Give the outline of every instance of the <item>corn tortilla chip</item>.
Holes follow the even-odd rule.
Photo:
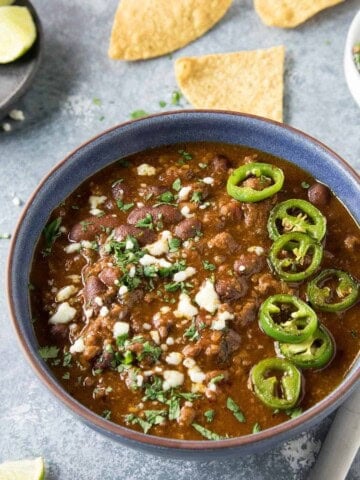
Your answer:
[[[145,59],[162,55],[171,52],[184,46],[202,35],[217,23],[225,15],[233,0],[121,0],[116,13],[110,41],[109,56],[114,59],[131,60]]]
[[[283,46],[279,46],[263,50],[243,51],[234,53],[209,55],[198,57],[186,57],[178,59],[175,64],[175,72],[177,81],[183,93],[193,106],[200,108],[222,109],[254,114],[282,122],[283,86],[283,77],[285,50]]]
[[[279,27],[282,28],[292,28],[299,25],[322,10],[335,5],[344,1],[345,0],[262,0],[254,0],[254,5],[257,12],[261,19],[266,25]]]

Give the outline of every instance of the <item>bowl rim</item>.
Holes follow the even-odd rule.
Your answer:
[[[188,114],[202,114],[206,115],[221,114],[253,119],[282,128],[320,147],[345,169],[354,178],[360,183],[360,175],[339,155],[320,141],[309,135],[289,125],[254,115],[224,110],[198,109],[186,109],[153,114],[139,119],[126,121],[116,125],[92,137],[78,146],[52,167],[48,173],[44,176],[28,199],[18,220],[12,238],[9,250],[6,272],[7,298],[11,321],[22,350],[28,362],[38,377],[42,382],[55,397],[59,401],[88,425],[93,426],[100,432],[137,443],[159,448],[168,448],[186,451],[191,450],[202,452],[255,445],[266,440],[279,439],[289,430],[297,430],[308,427],[312,420],[326,410],[336,408],[338,402],[349,393],[360,379],[360,368],[349,378],[344,380],[322,400],[304,412],[300,416],[254,434],[213,441],[199,440],[181,440],[145,434],[125,427],[105,419],[89,409],[68,394],[57,379],[51,376],[50,371],[41,367],[41,360],[38,355],[34,355],[21,333],[20,322],[17,318],[15,310],[15,301],[12,294],[12,267],[17,240],[23,221],[34,199],[45,183],[70,159],[79,151],[99,138],[125,126],[143,121],[150,118]]]

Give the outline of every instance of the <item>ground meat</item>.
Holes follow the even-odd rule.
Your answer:
[[[252,322],[256,319],[257,316],[258,306],[257,302],[254,300],[249,300],[238,310],[236,310],[234,322],[239,325],[243,327]]]
[[[159,180],[163,183],[168,185],[173,183],[176,179],[185,180],[192,180],[195,176],[195,172],[191,169],[190,169],[189,165],[184,165],[180,167],[175,165],[171,165],[164,173],[160,175]]]
[[[211,165],[213,169],[215,174],[227,175],[227,170],[231,167],[231,163],[229,159],[229,158],[224,155],[219,154],[214,157],[211,161]]]
[[[215,289],[219,296],[222,302],[232,302],[237,300],[245,295],[248,289],[248,286],[246,280],[241,278],[227,277],[222,279],[217,280],[215,284]]]
[[[94,364],[94,368],[104,370],[110,368],[114,359],[114,354],[110,352],[104,351],[96,360]]]
[[[199,196],[201,201],[205,200],[210,196],[211,192],[211,187],[205,183],[203,182],[195,182],[188,185],[192,187],[191,193],[190,191],[190,196],[199,194],[197,195]]]
[[[85,302],[86,305],[90,305],[94,303],[94,299],[98,296],[100,296],[106,291],[106,287],[105,285],[98,277],[94,276],[89,276],[87,279],[83,289],[83,295]]]
[[[267,236],[267,223],[270,212],[277,200],[276,195],[275,195],[269,199],[256,203],[241,203],[244,215],[245,225],[249,230],[253,231],[253,233],[262,237]]]
[[[193,238],[198,235],[202,228],[202,223],[198,220],[195,218],[188,218],[190,219],[185,219],[180,222],[175,228],[174,232],[175,236],[179,237],[183,241],[189,238]]]
[[[136,289],[128,293],[125,298],[125,303],[126,305],[130,310],[138,303],[144,298],[144,291],[140,289]]]
[[[235,252],[239,247],[239,245],[233,237],[232,235],[226,232],[221,232],[208,242],[208,244],[209,248],[213,248],[215,247],[221,250],[231,253]]]
[[[239,202],[235,200],[231,200],[230,202],[220,207],[220,215],[224,217],[228,220],[232,222],[235,221],[239,221],[243,219],[243,212],[241,206]]]
[[[260,191],[267,187],[271,184],[271,180],[267,178],[252,177],[248,177],[242,184],[242,186],[253,189],[254,190]]]
[[[292,293],[294,291],[286,283],[276,279],[269,273],[265,273],[260,275],[253,275],[252,280],[255,284],[254,289],[262,294],[288,293]]]
[[[235,331],[233,329],[229,329],[224,335],[220,344],[220,349],[218,359],[220,363],[224,363],[229,361],[231,356],[239,347],[241,342],[241,338],[239,334]]]
[[[259,256],[252,252],[248,252],[240,255],[238,259],[234,263],[234,271],[239,275],[251,275],[260,272],[264,268],[266,264],[266,260],[264,256]]]
[[[331,192],[328,187],[322,184],[318,183],[314,183],[308,190],[308,198],[311,203],[317,206],[324,206],[328,204],[330,202],[331,198]]]
[[[130,225],[135,225],[141,220],[145,218],[149,213],[152,217],[154,222],[161,221],[165,225],[171,225],[177,223],[183,219],[181,212],[175,207],[168,205],[162,205],[153,208],[151,207],[145,207],[137,208],[133,209],[129,215],[127,220]]]
[[[75,242],[79,242],[82,240],[94,240],[95,236],[102,233],[110,232],[113,228],[118,226],[120,222],[116,216],[108,215],[100,217],[94,217],[96,216],[89,217],[82,221],[74,225],[71,229],[69,235],[69,240]]]
[[[182,426],[188,426],[192,423],[195,418],[196,414],[195,409],[192,407],[187,406],[183,406],[180,411],[180,414],[177,420],[178,424]]]
[[[149,229],[144,229],[138,228],[132,225],[121,225],[115,229],[114,234],[115,239],[120,242],[125,240],[128,235],[132,236],[138,240],[140,246],[144,246],[153,242],[156,241],[157,235],[153,230]]]
[[[115,285],[114,284],[117,279],[118,280],[121,274],[119,268],[115,267],[105,267],[100,273],[98,277],[102,283],[110,287]]]

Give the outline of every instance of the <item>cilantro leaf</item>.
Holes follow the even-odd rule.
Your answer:
[[[45,360],[49,359],[53,359],[57,358],[59,352],[59,348],[55,346],[46,346],[39,348],[38,353],[39,351],[40,356]]]
[[[240,408],[230,396],[229,398],[228,396],[226,405],[228,409],[232,412],[235,417],[239,422],[244,423],[246,420],[244,415]]]
[[[224,437],[196,423],[192,423],[193,428],[199,432],[203,437],[209,440],[219,440],[227,438],[225,437]]]
[[[45,243],[45,250],[44,248],[43,253],[44,255],[48,255],[51,253],[52,247],[56,239],[60,236],[61,232],[60,231],[60,227],[62,222],[62,218],[58,217],[48,224],[47,224],[43,230],[43,232]]]

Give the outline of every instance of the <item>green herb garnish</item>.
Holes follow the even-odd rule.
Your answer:
[[[59,348],[55,346],[46,346],[39,348],[38,353],[39,351],[40,356],[45,360],[49,359],[53,359],[57,358],[59,352]]]
[[[110,412],[112,411],[107,409],[105,410],[101,413],[101,416],[105,419],[110,420],[112,412]]]
[[[226,438],[200,425],[196,423],[192,423],[193,428],[199,432],[203,437],[209,440],[221,440]]]
[[[178,178],[173,182],[172,187],[173,189],[178,192],[182,187],[180,178]]]
[[[212,271],[216,270],[216,266],[207,260],[206,260],[202,261],[202,262],[204,269],[211,271]]]
[[[213,410],[208,410],[204,412],[204,416],[207,420],[208,423],[212,422],[215,416],[215,411]]]
[[[45,255],[49,255],[51,253],[52,247],[56,239],[60,236],[61,232],[60,233],[60,228],[62,221],[63,220],[59,217],[47,224],[43,230],[43,232],[45,243],[45,247],[43,251],[44,256]]]
[[[168,240],[169,247],[169,251],[170,253],[174,253],[174,252],[178,251],[181,245],[181,240],[177,238],[170,238],[172,239]]]
[[[154,229],[153,219],[151,214],[147,213],[149,214],[146,214],[145,218],[141,219],[137,222],[135,226],[141,228]]]
[[[171,103],[174,105],[178,106],[182,97],[182,96],[181,92],[177,91],[173,91],[171,97]]]
[[[133,208],[135,204],[134,203],[130,203],[124,204],[125,203],[121,200],[117,200],[116,202],[118,207],[121,211],[126,212]]]
[[[232,412],[235,417],[239,422],[244,423],[246,420],[244,415],[240,408],[230,396],[229,398],[228,396],[226,405],[228,409]]]
[[[261,431],[261,427],[259,423],[257,422],[253,425],[252,432],[253,433],[259,433]]]
[[[150,114],[145,111],[140,109],[141,110],[136,110],[131,113],[130,115],[131,119],[137,119],[145,117],[149,115]]]

